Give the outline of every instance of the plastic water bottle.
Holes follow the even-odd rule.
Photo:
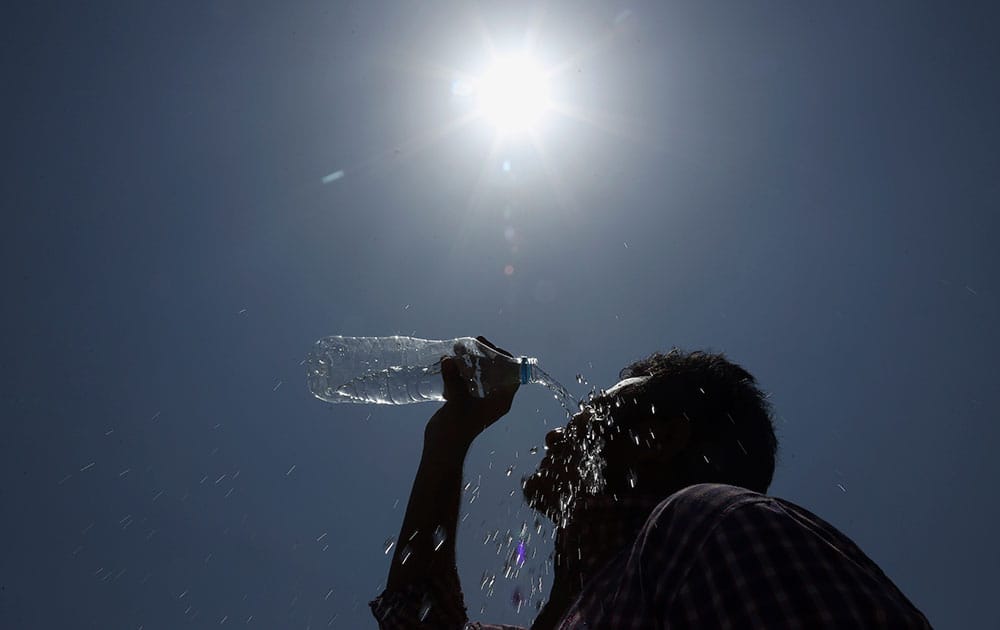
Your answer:
[[[385,337],[357,337],[329,336],[318,340],[307,359],[307,379],[310,390],[317,398],[332,403],[402,404],[444,400],[440,360],[447,356],[457,357],[460,374],[467,383],[471,396],[484,398],[500,384],[544,382],[544,373],[537,368],[537,359],[526,357],[512,357],[502,354],[473,338],[467,337],[444,341],[397,336]]]

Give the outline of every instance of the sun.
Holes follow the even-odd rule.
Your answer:
[[[619,118],[566,99],[573,92],[572,81],[583,65],[622,38],[620,23],[627,20],[628,12],[623,12],[605,35],[562,57],[542,44],[542,22],[546,12],[538,10],[518,43],[509,37],[504,41],[513,47],[498,46],[480,16],[472,16],[471,30],[480,32],[482,49],[472,52],[465,65],[457,65],[419,57],[399,63],[431,81],[438,87],[451,84],[447,103],[454,116],[428,127],[361,163],[354,170],[373,168],[401,157],[410,158],[455,133],[480,127],[471,137],[488,143],[479,173],[471,187],[470,206],[477,202],[490,178],[491,169],[501,169],[505,183],[523,182],[524,165],[533,164],[549,183],[560,204],[573,204],[572,195],[563,178],[557,155],[549,151],[549,143],[566,131],[565,122],[578,123],[642,144],[646,138],[623,127]],[[341,168],[322,178],[324,185],[346,176]],[[520,166],[512,168],[510,157],[516,154]]]
[[[540,121],[551,105],[546,73],[542,66],[527,56],[519,56],[497,59],[492,66],[476,83],[475,91],[481,115],[502,133],[513,133],[531,131]]]

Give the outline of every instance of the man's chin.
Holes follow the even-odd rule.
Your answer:
[[[537,471],[522,480],[522,494],[528,506],[556,523],[560,522],[564,503],[563,497],[569,493],[568,484],[562,484],[547,477]],[[560,487],[563,485],[567,485],[565,490]]]

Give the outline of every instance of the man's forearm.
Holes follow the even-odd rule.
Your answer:
[[[469,444],[438,429],[440,415],[450,413],[446,405],[434,415],[425,432],[423,452],[412,488],[387,580],[387,590],[401,590],[408,586],[429,581],[439,582],[450,581],[458,584],[455,554],[455,543],[464,461]]]
[[[447,357],[441,361],[445,403],[426,424],[422,457],[413,485],[388,576],[386,593],[371,604],[381,628],[459,628],[467,621],[462,593],[455,561],[455,543],[464,461],[472,440],[509,411],[518,386],[518,380],[498,385],[484,399],[470,395],[467,378],[462,376],[456,359]],[[480,337],[480,342],[497,353],[503,353]]]

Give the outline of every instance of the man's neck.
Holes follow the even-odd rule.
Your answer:
[[[533,623],[532,630],[548,630],[554,628],[573,604],[587,583],[623,550],[631,546],[649,514],[663,497],[638,496],[620,497],[582,498],[574,507],[573,513],[566,526],[558,529],[556,534],[553,572],[554,576],[549,599]]]

